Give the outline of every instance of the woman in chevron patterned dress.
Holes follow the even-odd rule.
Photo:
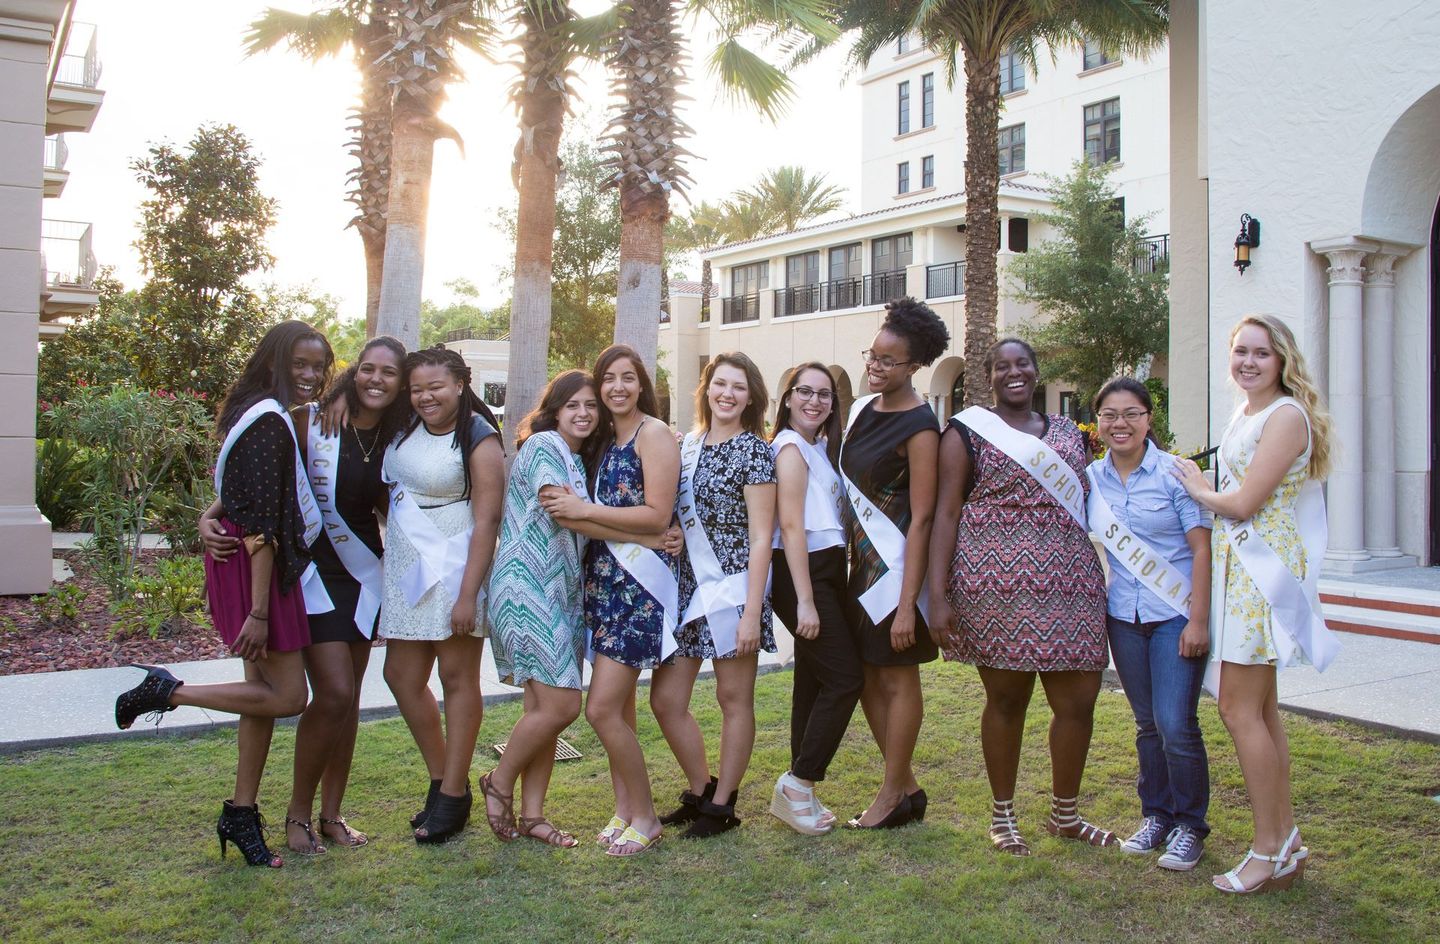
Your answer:
[[[572,835],[553,826],[544,816],[543,807],[559,734],[580,715],[582,667],[586,648],[582,589],[584,549],[588,538],[561,526],[541,507],[540,496],[548,489],[570,489],[585,497],[585,467],[580,454],[600,416],[594,384],[586,373],[574,369],[555,376],[542,395],[539,406],[521,424],[518,438],[520,446],[510,473],[488,602],[494,659],[502,682],[524,688],[524,713],[512,732],[499,765],[489,776],[490,796],[513,797],[515,783],[524,775],[518,830],[508,807],[487,819],[502,842],[524,835],[562,848],[577,845]]]

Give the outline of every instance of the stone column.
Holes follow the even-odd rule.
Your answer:
[[[1387,245],[1366,259],[1363,295],[1365,328],[1363,417],[1365,436],[1363,455],[1364,463],[1364,543],[1366,550],[1379,566],[1414,566],[1414,559],[1403,555],[1398,547],[1396,492],[1396,445],[1394,371],[1395,261],[1413,247]]]
[[[1365,548],[1365,531],[1363,385],[1365,362],[1364,336],[1362,328],[1364,260],[1367,252],[1380,247],[1347,240],[1313,247],[1327,257],[1329,264],[1329,336],[1328,405],[1332,416],[1334,441],[1332,469],[1328,482],[1327,501],[1329,528],[1329,547],[1326,557],[1327,566],[1344,571],[1362,569],[1369,556]]]

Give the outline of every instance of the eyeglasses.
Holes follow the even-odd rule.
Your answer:
[[[792,394],[796,397],[804,401],[808,401],[812,399],[817,399],[821,404],[829,403],[833,400],[834,394],[830,389],[816,390],[807,386],[797,386],[792,390]]]
[[[867,349],[860,352],[864,363],[868,366],[874,366],[887,372],[901,365],[914,363],[910,360],[897,361],[887,356],[876,356],[872,350]]]
[[[1101,422],[1112,423],[1120,418],[1132,424],[1145,416],[1149,415],[1150,411],[1134,409],[1119,412],[1112,410],[1102,410],[1097,413],[1097,417]]]

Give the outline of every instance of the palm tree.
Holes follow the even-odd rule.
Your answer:
[[[630,0],[618,10],[617,24],[606,49],[607,62],[614,74],[612,89],[623,105],[610,123],[608,149],[614,169],[613,185],[620,189],[622,220],[615,339],[633,346],[653,372],[657,352],[665,225],[669,217],[671,193],[683,193],[690,179],[683,166],[688,153],[679,142],[692,132],[678,114],[679,89],[685,78],[685,38],[679,28],[682,11],[694,18],[704,13],[718,26],[719,42],[708,58],[708,67],[726,93],[752,102],[766,118],[776,119],[792,94],[792,84],[784,72],[742,45],[738,37],[747,30],[765,28],[784,44],[804,35],[832,39],[836,34],[829,0]]]
[[[810,175],[798,164],[770,169],[749,192],[760,206],[763,214],[773,225],[774,231],[791,232],[806,221],[843,209],[845,188],[827,183],[824,174]]]
[[[390,25],[387,48],[375,63],[385,68],[392,99],[390,183],[386,217],[386,237],[377,331],[395,336],[410,348],[418,346],[424,262],[425,227],[435,140],[446,137],[459,141],[457,132],[437,117],[449,83],[462,76],[453,54],[456,44],[487,54],[494,31],[491,0],[388,0],[385,6]]]
[[[1056,47],[1097,40],[1108,49],[1131,55],[1143,54],[1162,43],[1168,31],[1168,0],[884,0],[844,0],[839,21],[843,28],[856,31],[851,60],[862,67],[879,51],[907,34],[916,34],[947,63],[947,80],[953,83],[962,67],[965,75],[966,111],[965,210],[967,229],[964,397],[967,404],[987,402],[990,396],[989,382],[983,371],[983,355],[995,339],[998,296],[996,257],[999,249],[998,196],[999,59],[1011,49],[1033,64],[1038,46]]]
[[[346,198],[359,209],[350,223],[361,235],[366,267],[366,335],[374,336],[378,314],[386,234],[385,219],[389,189],[391,100],[385,76],[374,62],[382,49],[388,25],[378,9],[382,0],[346,0],[333,8],[306,15],[272,7],[251,23],[244,41],[247,56],[267,51],[283,43],[312,62],[350,50],[361,78],[360,102],[352,111],[348,152],[357,160],[347,179],[352,186]]]

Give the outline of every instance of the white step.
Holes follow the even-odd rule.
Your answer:
[[[1326,602],[1321,605],[1328,626],[1333,630],[1440,644],[1440,616],[1433,616],[1383,610],[1367,606],[1340,605]]]

